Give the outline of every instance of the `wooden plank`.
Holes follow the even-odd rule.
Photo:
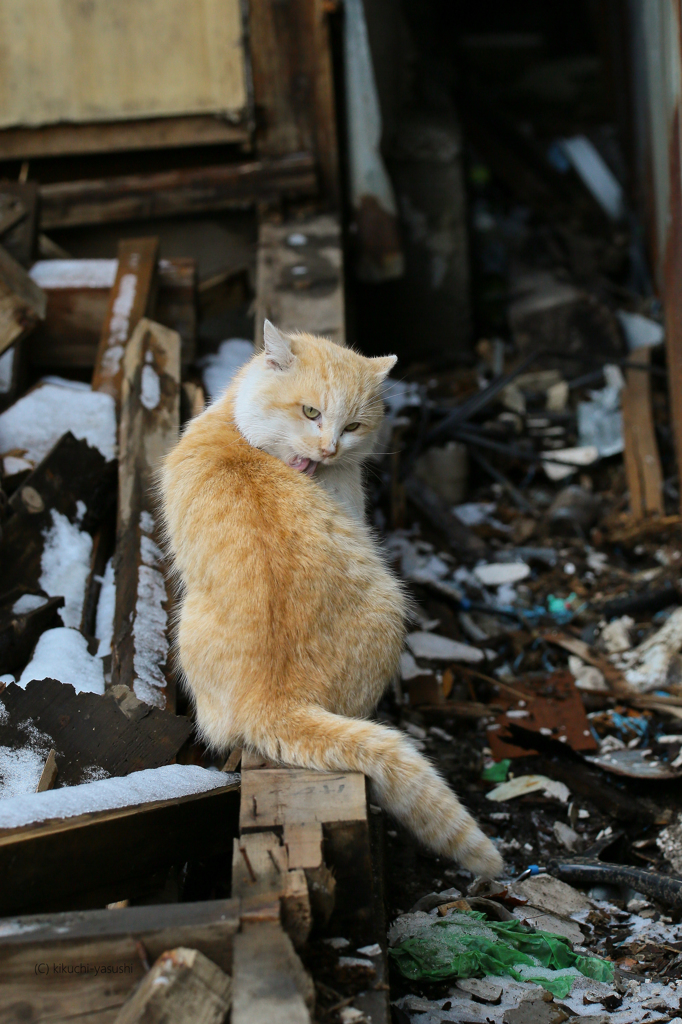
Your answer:
[[[119,1012],[115,1024],[148,1024],[166,1022],[170,1024],[223,1024],[231,1003],[231,978],[222,971],[198,950],[179,946],[162,954]]]
[[[228,854],[237,830],[239,785],[231,784],[208,792],[149,804],[91,813],[10,830],[0,830],[0,877],[12,880],[12,884],[0,886],[0,914],[39,913],[69,909],[100,907],[108,903],[149,893],[162,885],[169,867],[207,856]]]
[[[115,560],[116,594],[112,672],[112,685],[123,684],[132,689],[141,700],[160,707],[174,708],[174,691],[166,686],[171,680],[168,635],[168,613],[170,593],[164,574],[164,560],[155,521],[155,475],[165,454],[177,440],[180,424],[180,338],[177,333],[144,318],[138,324],[125,350],[121,399],[117,540]]]
[[[171,216],[244,207],[260,202],[272,202],[314,196],[317,191],[314,159],[310,153],[302,152],[280,158],[110,178],[89,181],[84,180],[41,185],[41,230]]]
[[[234,938],[233,984],[233,999],[231,1024],[311,1024],[310,1010],[312,984],[303,971],[290,939],[276,922],[263,922],[246,928]]]
[[[99,769],[108,776],[123,777],[143,769],[151,769],[172,763],[193,730],[189,719],[140,703],[122,708],[113,697],[86,692],[79,693],[69,684],[49,679],[29,682],[24,689],[11,682],[0,695],[0,703],[5,713],[0,724],[0,743],[11,749],[26,743],[20,724],[30,719],[44,737],[48,737],[55,748],[60,775],[60,785],[72,786],[91,780],[94,770]]]
[[[198,950],[220,969],[228,973],[232,971],[234,938],[239,926],[239,904],[237,900],[219,900],[196,903],[185,903],[45,915],[4,921],[0,941],[0,1018],[8,1024],[23,1024],[27,1020],[89,1021],[91,1013],[93,1024],[112,1019],[146,972],[138,951],[141,947],[152,961],[169,949],[181,946]],[[91,963],[93,970],[75,971],[74,966]],[[49,970],[36,972],[36,964],[47,964]],[[54,971],[53,964],[64,964],[64,971]]]
[[[291,0],[285,5],[273,0],[251,0],[249,7],[249,30],[253,86],[256,111],[256,140],[259,153],[268,156],[278,156],[309,149],[315,152],[320,169],[324,196],[335,206],[339,200],[338,150],[332,68],[327,17],[323,0]]]
[[[112,395],[120,408],[123,353],[125,346],[141,318],[152,313],[156,299],[156,273],[158,246],[158,238],[142,238],[119,242],[117,274],[110,293],[109,302],[102,330],[92,381],[92,388]]]
[[[28,9],[20,0],[2,0],[0,7],[0,37],[12,40],[3,50],[3,75],[0,81],[0,126],[22,126],[197,114],[220,114],[240,118],[247,103],[240,0],[147,0],[143,5],[135,0],[91,0],[85,5],[67,0],[34,0]]]
[[[0,131],[0,153],[4,160],[66,155],[74,155],[196,146],[235,144],[243,145],[250,143],[250,132],[245,123],[233,123],[217,115],[193,115],[96,123],[44,125],[31,128],[8,128]]]
[[[649,515],[665,515],[663,492],[663,475],[654,426],[650,375],[647,371],[651,361],[651,349],[641,348],[630,353],[630,361],[641,364],[644,369],[640,371],[634,368],[628,368],[626,383],[622,398],[625,447],[624,458],[630,499],[631,513],[635,519],[641,519]]]
[[[0,245],[0,355],[4,352],[7,348],[27,335],[39,321],[45,318],[46,310],[46,299],[44,293],[30,278],[24,268]]]
[[[324,773],[300,769],[277,768],[242,772],[242,800],[240,816],[240,832],[283,828],[287,824],[354,822],[367,820],[365,776],[351,772]]]
[[[46,320],[38,325],[31,338],[30,353],[31,364],[39,369],[69,367],[93,369],[118,265],[118,260],[90,260],[53,259],[41,261],[32,268],[31,275],[42,286],[47,298]],[[192,363],[195,354],[197,319],[197,274],[196,261],[189,258],[159,259],[157,267],[157,290],[155,316],[158,322],[178,332],[182,340],[182,364]]]
[[[336,216],[326,214],[300,221],[288,221],[282,225],[265,221],[260,224],[257,261],[255,342],[257,350],[262,347],[263,321],[268,319],[284,332],[302,331],[327,337],[338,344],[345,345],[344,272],[340,226]]]

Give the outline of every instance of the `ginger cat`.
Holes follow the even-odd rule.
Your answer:
[[[383,415],[381,386],[397,357],[367,358],[324,339],[304,334],[284,336],[266,321],[263,351],[244,366],[223,396],[189,424],[181,440],[164,461],[162,484],[167,536],[184,594],[178,628],[179,660],[196,707],[198,726],[206,742],[218,750],[242,744],[281,763],[319,770],[363,772],[371,779],[377,800],[433,850],[480,874],[494,876],[503,868],[500,855],[435,770],[399,731],[368,720],[396,670],[403,645],[407,602],[400,585],[388,569],[363,517],[361,466],[372,450]]]

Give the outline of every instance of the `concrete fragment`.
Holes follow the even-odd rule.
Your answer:
[[[467,979],[459,979],[456,986],[463,991],[470,994],[475,1001],[497,1005],[501,1002],[503,987],[498,981],[492,978],[487,977],[482,979],[471,978]]]
[[[555,914],[547,913],[539,908],[527,904],[527,906],[514,908],[513,915],[520,920],[525,921],[533,927],[544,931],[563,936],[572,943],[583,944],[584,937],[579,925],[572,921],[563,919]]]
[[[537,1001],[524,1001],[517,1007],[506,1011],[503,1017],[503,1024],[560,1024],[568,1019],[568,1014],[555,1004],[541,1000]]]
[[[564,919],[569,919],[575,914],[591,909],[593,905],[592,901],[581,892],[569,885],[549,875],[545,874],[532,877],[511,886],[510,890],[513,894],[522,896],[528,900],[529,904],[549,914],[553,914]]]

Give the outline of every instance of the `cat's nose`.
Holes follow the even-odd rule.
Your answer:
[[[335,442],[330,442],[328,446],[320,449],[320,453],[323,458],[328,458],[336,454],[337,446]]]

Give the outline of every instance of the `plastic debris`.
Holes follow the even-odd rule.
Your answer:
[[[540,791],[546,796],[554,797],[564,803],[568,801],[571,792],[565,784],[541,775],[523,775],[503,783],[485,795],[487,799],[497,802],[501,802],[523,796],[533,792]]]

